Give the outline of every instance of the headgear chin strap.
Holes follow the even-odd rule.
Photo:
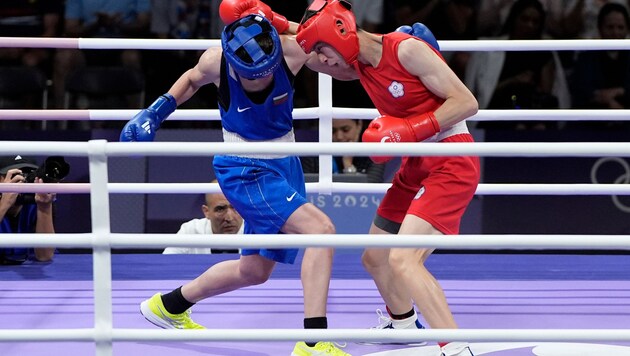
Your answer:
[[[239,76],[248,79],[258,79],[272,74],[279,66],[281,62],[282,54],[281,42],[278,34],[274,27],[264,17],[257,15],[250,15],[240,19],[225,27],[222,33],[221,38],[223,53],[227,62]],[[270,37],[272,48],[262,48],[259,43],[258,40],[265,36]]]
[[[298,43],[307,54],[313,51],[314,46],[319,42],[323,42],[331,46],[343,57],[347,64],[353,65],[357,59],[359,52],[359,42],[356,27],[356,21],[350,4],[343,0],[315,0],[306,11],[302,20],[298,28],[296,39]]]

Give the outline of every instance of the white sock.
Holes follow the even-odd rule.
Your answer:
[[[392,319],[392,325],[394,329],[415,329],[418,327],[414,324],[418,318],[416,313],[414,309],[414,315],[407,318],[398,320],[399,319]]]

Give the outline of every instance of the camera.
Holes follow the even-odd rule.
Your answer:
[[[51,156],[46,158],[44,164],[35,169],[22,168],[22,173],[26,183],[34,183],[36,178],[40,178],[45,183],[58,183],[64,179],[68,174],[70,170],[70,166],[62,156]],[[34,193],[25,193],[18,196],[16,203],[22,205],[35,204]]]
[[[68,174],[70,169],[69,165],[62,156],[49,156],[40,167],[29,172],[24,172],[24,168],[23,171],[26,184],[27,183],[33,183],[36,178],[41,178],[44,183],[57,183],[64,179]]]

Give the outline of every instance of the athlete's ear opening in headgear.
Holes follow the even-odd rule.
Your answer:
[[[353,65],[357,59],[359,52],[359,42],[357,34],[357,29],[355,17],[351,9],[351,4],[343,0],[315,0],[307,9],[298,28],[296,39],[297,42],[307,54],[313,51],[316,44],[320,42],[326,43],[336,50],[344,59],[348,64]]]
[[[275,28],[264,17],[257,15],[249,15],[238,20],[226,26],[222,33],[221,38],[223,53],[227,62],[239,76],[248,79],[256,79],[265,77],[271,74],[279,67],[283,55],[282,52],[281,41]]]

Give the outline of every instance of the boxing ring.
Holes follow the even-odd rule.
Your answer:
[[[320,182],[307,184],[307,191],[322,194],[337,192],[384,192],[389,184],[332,183],[332,156],[341,152],[352,155],[424,156],[433,155],[476,155],[486,157],[630,157],[630,144],[621,142],[603,143],[487,143],[418,144],[332,143],[332,117],[337,116],[370,119],[378,115],[375,110],[332,108],[332,82],[329,76],[319,75],[319,108],[295,109],[295,119],[319,118],[319,143],[191,143],[187,142],[123,143],[94,140],[86,142],[0,142],[0,156],[16,152],[26,155],[59,155],[89,158],[90,183],[67,183],[48,186],[0,184],[0,192],[55,192],[59,194],[91,194],[92,233],[76,234],[5,234],[0,237],[0,246],[46,246],[94,249],[91,256],[58,256],[53,263],[0,268],[2,282],[0,340],[7,354],[136,355],[145,354],[278,355],[290,353],[294,340],[317,339],[348,342],[347,351],[354,355],[432,355],[438,352],[435,340],[469,340],[476,355],[591,355],[601,354],[630,355],[630,331],[626,309],[630,301],[630,263],[622,256],[564,256],[436,255],[427,264],[440,280],[461,330],[367,330],[377,322],[372,310],[384,307],[373,285],[359,263],[343,250],[362,247],[407,247],[414,246],[467,249],[492,249],[629,250],[630,238],[626,235],[488,235],[428,236],[399,235],[395,240],[388,236],[342,235],[298,235],[214,236],[211,242],[207,236],[162,234],[124,234],[111,232],[109,195],[136,193],[197,193],[218,191],[217,184],[109,183],[107,158],[137,156],[206,156],[215,154],[278,153],[301,155],[320,155]],[[112,248],[163,248],[169,246],[232,248],[328,246],[339,248],[333,269],[328,316],[331,330],[302,330],[301,290],[298,265],[279,267],[267,284],[239,290],[201,302],[194,309],[194,320],[210,328],[206,330],[160,330],[145,322],[138,310],[139,303],[157,291],[171,290],[227,256],[172,256],[112,255]],[[1,46],[96,49],[202,49],[220,44],[215,40],[137,40],[0,38]],[[440,41],[441,50],[560,50],[629,49],[630,42],[621,40],[590,41]],[[630,195],[630,186],[617,184],[480,184],[476,195]],[[138,112],[134,110],[0,110],[1,120],[126,120]],[[522,110],[508,113],[513,120],[628,120],[628,110]],[[169,120],[219,120],[218,110],[179,110]],[[431,342],[422,347],[357,345],[354,341],[410,341],[420,339]],[[483,110],[469,121],[501,119],[506,111]],[[236,311],[225,310],[236,305]]]

